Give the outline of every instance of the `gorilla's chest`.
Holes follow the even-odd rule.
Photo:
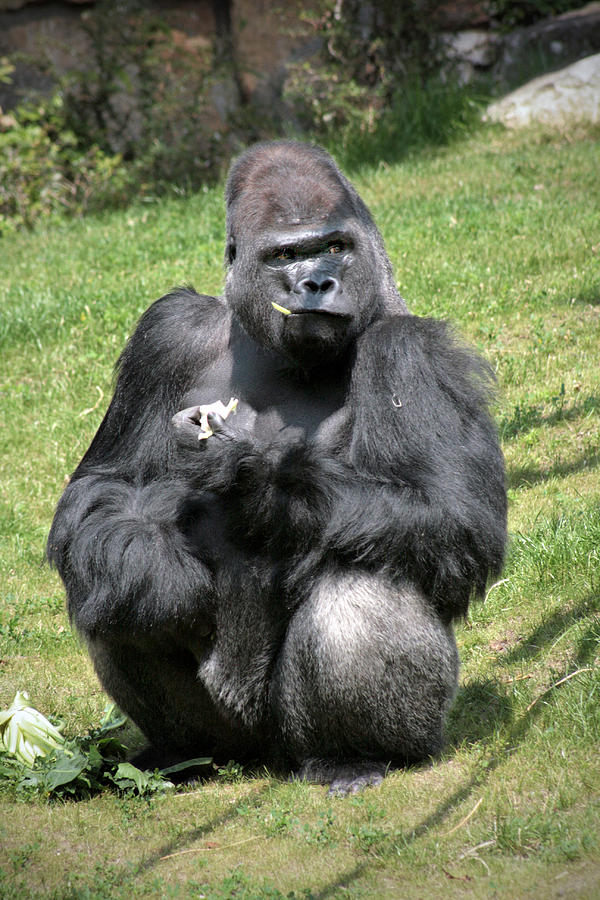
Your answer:
[[[226,404],[232,396],[238,399],[235,424],[252,431],[261,442],[268,442],[283,437],[287,439],[317,439],[319,443],[331,441],[342,423],[347,386],[347,374],[341,365],[337,371],[331,369],[307,376],[291,371],[270,355],[258,348],[250,352],[245,348],[234,347],[227,350],[200,377],[196,386],[186,394],[182,401],[182,407],[211,403],[220,400]]]

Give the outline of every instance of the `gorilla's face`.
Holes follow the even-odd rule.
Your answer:
[[[354,285],[356,241],[351,231],[340,224],[332,229],[329,223],[312,223],[301,226],[292,226],[262,234],[257,251],[261,294],[270,307],[269,314],[276,320],[273,324],[279,345],[287,355],[306,363],[311,359],[320,360],[324,355],[339,354],[357,333],[360,317]]]
[[[381,310],[376,286],[376,259],[369,236],[355,214],[345,186],[326,168],[313,166],[309,169],[287,155],[287,178],[282,177],[281,166],[265,165],[246,174],[229,212],[227,300],[247,333],[264,346],[277,350],[293,361],[305,367],[322,364],[343,353],[354,339]]]

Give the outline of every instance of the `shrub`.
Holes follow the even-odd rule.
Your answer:
[[[219,170],[221,134],[214,130],[214,115],[209,126],[209,98],[218,74],[213,69],[212,48],[191,48],[177,39],[157,14],[148,11],[147,5],[139,0],[103,0],[82,17],[90,48],[85,68],[71,72],[61,83],[66,121],[81,145],[88,147],[96,145],[107,154],[120,153],[138,183],[150,182],[156,189],[170,182],[196,188]]]
[[[83,17],[90,49],[85,68],[72,70],[59,80],[53,96],[20,106],[10,114],[0,115],[0,233],[16,228],[30,227],[43,216],[59,210],[75,214],[128,202],[134,195],[163,192],[169,184],[188,189],[197,187],[218,173],[223,162],[222,136],[207,125],[207,97],[217,75],[209,71],[209,56],[177,45],[170,31],[137,0],[103,0]],[[11,65],[1,60],[0,79],[10,79]]]
[[[393,104],[403,86],[412,81],[427,82],[439,69],[442,59],[432,17],[436,4],[430,0],[412,0],[399,4],[394,0],[376,0],[368,5],[356,0],[327,0],[321,4],[321,14],[311,20],[316,32],[323,37],[320,59],[300,62],[290,67],[284,88],[284,96],[303,129],[327,134],[331,129],[360,124],[363,129],[371,130],[376,122]]]
[[[119,202],[126,194],[127,177],[119,154],[107,154],[96,145],[81,148],[75,135],[66,125],[63,102],[59,93],[39,103],[20,106],[10,114],[0,115],[0,234],[21,227],[31,227],[41,217],[60,210],[82,213],[95,203],[105,204]]]

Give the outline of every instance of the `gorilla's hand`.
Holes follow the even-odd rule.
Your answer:
[[[172,417],[171,422],[178,444],[183,447],[198,447],[200,435],[202,430],[201,419],[201,406],[193,406],[180,411]]]
[[[223,416],[216,412],[208,413],[207,420],[208,426],[212,433],[211,437],[216,437],[222,442],[245,440],[251,440],[251,434],[247,429],[239,427],[234,427],[232,422],[226,422]]]
[[[236,417],[232,417],[226,422],[225,417],[218,412],[207,412],[206,406],[193,406],[178,412],[171,420],[177,444],[180,451],[180,461],[183,467],[191,469],[190,476],[206,490],[222,491],[228,489],[236,479],[240,464],[260,454],[252,431],[240,425]]]
[[[238,405],[238,399],[231,398],[227,406],[220,401],[187,408],[179,412],[173,417],[172,422],[179,442],[185,445],[197,440],[202,441],[212,436],[214,432],[209,422],[209,417],[214,416],[215,427],[223,432],[221,425],[231,412],[235,411]]]

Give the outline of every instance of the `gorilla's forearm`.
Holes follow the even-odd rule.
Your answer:
[[[194,490],[214,492],[223,498],[230,513],[229,525],[239,537],[259,543],[263,551],[283,560],[307,552],[314,547],[327,523],[335,502],[336,488],[349,475],[345,467],[309,442],[295,441],[289,444],[278,442],[263,447],[250,437],[222,441],[222,437],[210,437],[215,454],[211,464],[203,468],[202,463],[212,450],[182,454],[184,472]]]
[[[323,558],[336,558],[342,567],[352,566],[374,571],[386,571],[395,582],[409,581],[417,585],[429,597],[445,622],[465,614],[471,597],[483,593],[488,578],[500,571],[503,561],[505,537],[505,526],[502,514],[485,500],[465,495],[454,503],[448,498],[425,493],[408,485],[393,487],[357,479],[349,490],[342,494],[330,518],[322,538]]]
[[[506,500],[503,463],[495,427],[488,410],[493,376],[484,362],[472,351],[458,343],[445,323],[412,316],[388,318],[368,330],[361,339],[349,397],[354,413],[349,462],[359,475],[354,489],[344,494],[325,533],[325,544],[354,559],[387,567],[390,572],[415,579],[436,605],[446,620],[465,613],[470,595],[483,592],[487,578],[501,569],[506,541]]]
[[[59,504],[48,541],[48,558],[61,574],[67,588],[69,613],[78,629],[90,636],[115,629],[148,630],[167,622],[197,622],[202,615],[202,598],[210,596],[211,578],[208,568],[193,555],[180,522],[182,504],[189,493],[187,484],[165,479],[143,487],[130,484],[107,473],[95,473],[76,478],[67,488]]]

